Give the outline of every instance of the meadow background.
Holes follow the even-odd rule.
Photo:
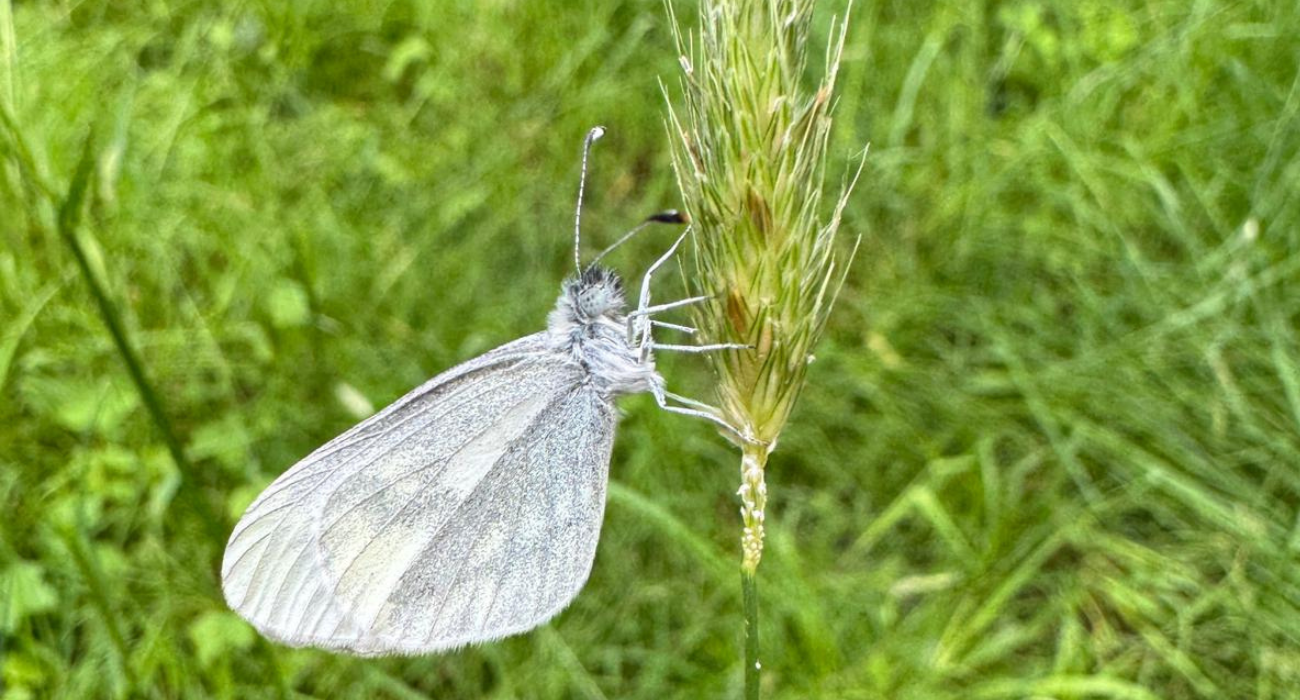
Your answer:
[[[440,370],[541,326],[570,264],[571,220],[582,135],[595,123],[611,130],[595,150],[585,224],[589,254],[653,211],[677,205],[659,82],[674,84],[678,62],[659,0],[487,2],[0,1],[0,694],[1,698],[687,698],[739,696],[738,459],[707,424],[661,413],[647,396],[625,400],[604,533],[591,582],[557,621],[529,635],[433,658],[358,660],[264,643],[221,603],[216,576],[225,539],[242,509],[270,480],[316,446]],[[1262,0],[1111,0],[936,3],[858,0],[845,53],[832,146],[836,178],[868,141],[872,149],[844,226],[863,243],[791,426],[769,467],[768,547],[761,573],[767,698],[1290,699],[1300,694],[1300,5]],[[138,390],[73,251],[81,248],[153,391]],[[639,272],[675,235],[663,227],[641,235],[609,260],[628,276]],[[699,359],[672,357],[660,365],[674,387],[703,395],[710,381]],[[819,4],[817,42],[841,3]],[[169,421],[174,447],[149,407],[152,395]],[[682,288],[669,274],[656,293],[670,299]]]

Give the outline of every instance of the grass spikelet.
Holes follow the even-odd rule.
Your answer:
[[[746,697],[757,697],[757,619],[755,574],[762,555],[767,494],[765,467],[805,382],[808,367],[849,261],[836,253],[835,239],[851,184],[843,188],[829,218],[822,200],[833,91],[845,36],[846,22],[834,22],[821,83],[810,89],[804,85],[813,2],[801,0],[746,2],[715,0],[702,3],[697,33],[687,34],[669,6],[682,67],[680,107],[668,107],[674,163],[684,202],[694,221],[694,270],[687,276],[696,293],[710,297],[695,315],[703,343],[742,343],[752,349],[716,354],[713,359],[720,405],[726,420],[752,436],[756,443],[741,443],[742,572],[747,624]]]

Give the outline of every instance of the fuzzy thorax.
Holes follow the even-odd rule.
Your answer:
[[[654,385],[662,385],[662,380],[655,371],[652,357],[641,358],[637,347],[627,341],[627,324],[626,303],[621,279],[611,270],[593,265],[564,283],[555,307],[548,317],[548,331],[557,347],[569,352],[588,374],[592,383],[606,396],[650,391]]]

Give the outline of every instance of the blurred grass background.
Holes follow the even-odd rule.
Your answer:
[[[586,227],[591,252],[654,210],[676,205],[658,79],[675,82],[676,58],[659,0],[491,2],[0,2],[0,504],[0,681],[5,699],[94,697],[661,698],[736,697],[740,626],[734,457],[708,425],[660,413],[647,396],[626,400],[604,533],[592,579],[570,610],[536,633],[435,658],[358,660],[264,643],[220,602],[216,576],[225,535],[256,492],[311,449],[440,370],[540,326],[567,270],[580,138],[595,123],[611,128],[595,152]],[[764,680],[769,698],[1300,698],[1300,672],[1300,8],[1259,0],[1026,0],[947,3],[858,0],[845,57],[833,149],[845,166],[868,140],[873,147],[845,226],[865,239],[796,416],[770,466],[771,512],[763,574]],[[83,152],[89,154],[85,215],[75,233],[184,448],[179,467],[129,375],[58,222]],[[671,240],[665,229],[642,235],[610,260],[632,276]],[[699,359],[664,358],[671,384],[699,395],[709,384]],[[821,30],[839,5],[822,2]],[[658,297],[681,292],[667,277]]]

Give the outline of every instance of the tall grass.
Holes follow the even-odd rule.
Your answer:
[[[764,471],[805,382],[807,369],[843,280],[846,261],[833,247],[850,187],[844,189],[829,219],[822,207],[834,85],[848,25],[833,26],[821,84],[811,89],[804,81],[813,3],[801,0],[742,2],[711,0],[700,4],[698,33],[691,34],[672,16],[673,27],[683,69],[681,109],[668,109],[674,164],[685,205],[692,216],[695,268],[687,277],[700,295],[707,297],[695,315],[702,343],[741,346],[712,356],[722,416],[740,431],[741,571],[745,628],[744,672],[747,698],[758,698],[760,673],[757,571],[762,556],[768,493]]]
[[[13,124],[0,135],[0,523],[0,677],[7,697],[287,697],[684,698],[741,696],[734,652],[745,609],[735,581],[735,457],[706,424],[660,413],[649,398],[625,402],[602,541],[590,583],[546,631],[435,658],[357,660],[264,644],[219,601],[214,580],[224,539],[210,534],[186,497],[208,500],[223,531],[257,492],[298,458],[353,423],[351,389],[381,406],[443,368],[541,326],[570,260],[572,148],[592,123],[608,125],[584,217],[594,245],[652,211],[679,205],[658,85],[681,71],[660,1],[562,3],[115,3],[4,3],[13,10]],[[844,210],[845,230],[866,232],[795,411],[770,461],[780,503],[766,517],[762,566],[763,690],[768,698],[1286,700],[1300,687],[1300,591],[1295,504],[1300,501],[1300,253],[1300,93],[1294,57],[1300,9],[1278,2],[1130,3],[1106,0],[929,5],[859,0],[843,47],[829,173],[856,168],[852,153],[872,141],[860,188]],[[56,218],[95,125],[99,126],[79,239],[195,471],[183,482],[67,245]],[[697,358],[659,357],[661,372],[684,393],[700,396],[710,380]],[[608,261],[632,275],[667,245],[652,236],[635,239]],[[810,24],[812,46],[833,45],[828,2]]]

